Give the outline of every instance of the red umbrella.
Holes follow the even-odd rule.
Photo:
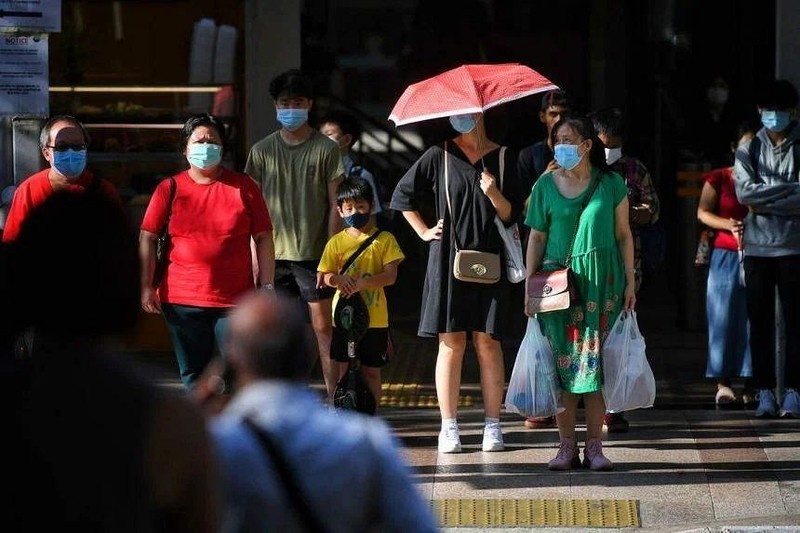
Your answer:
[[[397,126],[430,119],[469,113],[482,112],[497,105],[537,93],[559,88],[545,77],[527,66],[517,63],[506,64],[484,64],[464,65],[411,85],[404,92],[394,107],[389,117]]]

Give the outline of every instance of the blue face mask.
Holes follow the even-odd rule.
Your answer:
[[[222,156],[222,148],[218,145],[210,143],[196,143],[187,146],[187,150],[186,157],[190,164],[201,169],[207,169],[215,166],[220,163]]]
[[[476,120],[472,114],[466,114],[462,115],[458,115],[450,116],[449,119],[451,125],[458,133],[463,134],[468,133],[473,130],[476,126]]]
[[[283,108],[281,109],[277,109],[277,120],[284,128],[290,131],[295,131],[308,121],[308,109],[300,108]]]
[[[87,150],[78,150],[68,149],[64,151],[53,151],[53,167],[62,175],[68,178],[74,179],[80,176],[86,167],[87,155]]]
[[[765,110],[761,112],[761,120],[764,127],[773,132],[783,132],[791,121],[790,115],[787,111]]]
[[[556,144],[554,152],[555,159],[559,166],[567,170],[571,170],[579,164],[583,157],[584,156],[579,155],[578,145],[566,144]]]
[[[370,213],[354,213],[354,214],[344,217],[344,222],[347,226],[352,227],[358,229],[362,228],[368,224],[370,220]]]

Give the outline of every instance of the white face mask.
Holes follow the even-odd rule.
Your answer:
[[[622,156],[622,150],[620,146],[616,148],[605,148],[606,164],[611,165],[619,160]]]

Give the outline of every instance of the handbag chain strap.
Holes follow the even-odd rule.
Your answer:
[[[448,153],[447,148],[447,141],[444,142],[444,163],[445,185],[445,192],[448,210],[451,217],[451,233],[453,237],[455,249],[458,252],[461,248],[455,230],[454,217],[451,205],[449,191]],[[499,179],[500,189],[502,193],[504,169],[504,157],[506,148],[504,145],[500,150],[499,159]]]
[[[589,193],[582,202],[580,211],[575,223],[567,254],[563,264],[566,269],[571,261],[574,243],[576,238],[582,214],[587,206],[598,186],[601,178],[601,174],[598,174],[592,185]]]

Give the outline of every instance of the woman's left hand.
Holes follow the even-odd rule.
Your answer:
[[[486,170],[483,170],[481,174],[480,181],[480,185],[481,189],[486,196],[489,196],[491,189],[496,189],[496,184],[495,177],[490,173]]]
[[[635,291],[635,283],[628,283],[625,290],[624,295],[624,302],[623,311],[634,311],[635,309],[636,298]]]

